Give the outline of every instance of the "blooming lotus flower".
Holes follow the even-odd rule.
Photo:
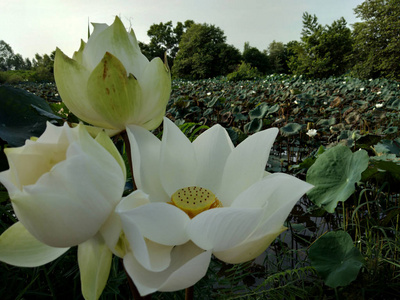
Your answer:
[[[164,118],[164,129],[162,142],[145,129],[138,126],[129,126],[127,130],[131,145],[135,180],[139,190],[122,200],[116,208],[128,244],[124,258],[125,267],[142,296],[157,291],[171,291],[186,288],[194,284],[205,275],[212,254],[222,261],[230,263],[240,263],[253,259],[262,253],[285,228],[283,224],[292,208],[300,197],[313,186],[292,176],[280,173],[272,174],[265,172],[265,168],[271,147],[278,132],[276,128],[265,130],[251,136],[235,148],[225,130],[217,124],[203,133],[192,143],[185,136],[170,120]]]
[[[126,125],[131,124],[139,125],[150,130],[159,126],[162,121],[171,90],[171,80],[168,66],[163,64],[160,58],[156,58],[149,62],[147,58],[141,53],[133,30],[128,33],[117,16],[111,27],[104,24],[94,24],[94,30],[86,45],[82,40],[80,48],[70,60],[60,49],[56,50],[54,69],[54,75],[58,90],[64,103],[78,118],[95,126],[110,129],[124,130]]]
[[[309,129],[306,134],[310,137],[313,137],[317,135],[317,130],[315,129]]]
[[[42,265],[55,259],[67,251],[69,247],[78,245],[78,258],[81,274],[83,294],[87,300],[97,298],[106,284],[111,264],[112,253],[108,248],[99,232],[110,216],[121,199],[124,188],[126,173],[123,160],[112,142],[104,132],[93,139],[82,124],[73,129],[66,125],[58,127],[48,123],[45,132],[37,140],[27,140],[23,147],[5,149],[10,168],[0,173],[0,182],[7,188],[14,211],[19,221],[6,230],[0,237],[0,261],[23,267],[33,267]]]

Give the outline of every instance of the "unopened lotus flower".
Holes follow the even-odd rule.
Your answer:
[[[117,16],[111,27],[104,24],[94,24],[94,31],[86,44],[82,40],[80,49],[74,53],[72,59],[66,56],[60,49],[56,50],[54,73],[56,84],[61,97],[66,106],[80,119],[95,126],[108,129],[124,130],[126,125],[133,124],[138,125],[150,130],[154,129],[160,125],[165,112],[171,89],[171,80],[168,66],[162,62],[160,58],[156,58],[150,61],[141,53],[133,29],[128,33]]]
[[[72,129],[66,124],[61,128],[48,123],[45,132],[37,139],[27,140],[24,146],[16,148],[6,148],[5,152],[10,168],[0,173],[0,182],[7,188],[14,211],[19,221],[6,230],[0,237],[0,261],[23,267],[33,267],[42,265],[55,259],[67,251],[69,247],[78,245],[78,257],[82,281],[82,289],[86,298],[96,298],[104,287],[109,273],[112,254],[99,233],[121,199],[125,183],[126,172],[123,160],[112,142],[103,131],[94,140],[82,124]]]
[[[135,178],[138,190],[121,201],[116,208],[127,243],[124,254],[124,266],[142,295],[150,294],[155,291],[172,291],[186,288],[194,284],[205,275],[212,254],[222,261],[230,263],[240,263],[253,259],[262,253],[285,228],[283,224],[292,208],[300,197],[313,186],[292,176],[278,173],[272,175],[264,171],[271,147],[278,132],[276,128],[265,130],[249,137],[235,148],[225,130],[218,124],[202,133],[192,144],[170,120],[164,118],[164,129],[162,141],[143,128],[136,126],[129,126],[127,130],[131,144]]]

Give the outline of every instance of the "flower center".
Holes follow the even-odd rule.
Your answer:
[[[204,211],[210,209],[218,207],[222,207],[220,202],[212,192],[204,188],[200,187],[193,186],[179,189],[171,196],[171,200],[170,204],[172,204],[179,208],[188,214],[189,217],[192,218]]]

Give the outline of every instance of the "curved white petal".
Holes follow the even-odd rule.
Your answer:
[[[164,117],[164,129],[161,147],[160,172],[161,181],[162,185],[169,196],[170,196],[178,189],[186,187],[194,186],[196,178],[197,169],[198,165],[196,159],[194,148],[190,141],[174,123],[168,119]]]
[[[161,141],[155,136],[147,130],[139,126],[131,125],[126,128],[130,143],[134,177],[137,187],[149,194],[150,200],[153,202],[167,202],[171,199],[166,193],[161,183],[159,167],[160,169],[161,145]]]
[[[88,98],[86,85],[91,72],[94,67],[90,70],[85,67],[74,60],[66,56],[61,50],[57,49],[54,64],[54,75],[57,88],[66,106],[79,118],[91,124],[95,124],[97,126],[105,128],[109,128],[112,126],[106,122],[108,121],[103,120],[102,116],[97,113],[86,99]],[[100,62],[100,58],[98,62]]]
[[[49,245],[57,247],[65,247],[77,245],[94,236],[113,210],[116,203],[121,199],[124,182],[121,169],[117,163],[115,169],[105,171],[104,166],[99,164],[91,155],[75,155],[69,159],[58,164],[48,173],[44,174],[35,185],[26,186],[23,191],[12,200],[13,207],[19,219],[30,232],[39,240]]]
[[[236,246],[246,240],[256,229],[262,217],[263,211],[259,209],[249,208],[215,208],[202,213],[193,218],[187,226],[187,231],[191,240],[200,247],[207,250],[222,251]]]
[[[259,224],[257,229],[250,238],[250,240],[260,239],[262,237],[266,234],[272,232],[279,231],[281,227],[296,203],[305,193],[313,187],[312,185],[297,178],[296,177],[281,173],[274,173],[264,179],[267,185],[271,186],[271,190],[268,194],[268,204],[264,211],[263,222]]]
[[[112,253],[108,248],[101,236],[97,234],[97,236],[86,241],[78,246],[78,260],[81,282],[82,293],[85,299],[98,299],[100,296],[107,282],[111,267],[112,257]]]
[[[203,187],[212,191],[216,191],[218,189],[221,182],[223,172],[227,158],[232,151],[234,147],[228,134],[224,128],[219,125],[214,125],[214,126],[202,133],[194,140],[193,144],[195,151],[198,164],[196,183],[196,186]]]
[[[141,231],[145,224],[140,223],[141,219],[136,219],[135,214],[136,210],[143,211],[140,209],[149,205],[148,196],[139,190],[136,190],[120,202],[116,208],[115,212],[119,217],[126,238],[134,255],[141,265],[148,270],[155,271],[161,271],[167,268],[170,262],[170,253],[173,247],[159,244],[145,238],[143,233]]]
[[[100,61],[106,52],[109,52],[120,59],[121,61],[127,69],[128,73],[133,74],[137,79],[142,74],[145,67],[148,62],[147,58],[141,53],[136,40],[132,34],[127,32],[123,24],[118,17],[116,17],[114,23],[110,26],[105,27],[104,24],[96,24],[94,31],[87,43],[83,52],[83,59],[86,63],[89,69],[93,69]]]
[[[237,195],[262,178],[272,145],[278,132],[278,128],[271,128],[252,135],[245,140],[235,148],[229,156],[223,173],[220,190],[215,193],[225,207],[230,205]]]
[[[224,251],[216,252],[212,253],[219,259],[227,263],[233,264],[242,263],[253,259],[257,257],[263,253],[267,248],[275,239],[279,234],[286,230],[286,227],[281,227],[278,231],[270,233],[256,240],[249,242],[245,242],[240,245],[233,248],[228,249]]]
[[[189,241],[188,243],[174,248],[171,254],[171,264],[167,269],[161,272],[152,272],[147,270],[142,267],[131,253],[127,254],[124,258],[124,264],[125,268],[135,284],[141,296],[144,296],[152,293],[156,291],[175,291],[187,288],[193,285],[206,275],[211,257],[211,251],[205,251],[199,248]]]
[[[5,231],[4,231],[0,237],[0,261],[13,265],[21,267],[35,267],[43,265],[54,260],[66,252],[70,248],[59,248],[51,247],[42,243],[32,236],[20,222],[17,222],[10,227]]]
[[[186,225],[189,223],[190,219],[187,214],[178,208],[170,204],[164,203],[149,203],[151,204],[143,205],[131,210],[122,211],[117,209],[117,212],[121,217],[124,228],[127,228],[134,224],[143,236],[148,239],[157,243],[171,246],[178,245],[185,243],[189,240],[185,230]]]
[[[138,79],[140,85],[142,89],[142,98],[145,104],[143,104],[140,116],[137,122],[147,129],[151,130],[159,126],[161,123],[165,114],[166,108],[171,92],[171,76],[168,67],[164,65],[160,58],[154,58],[151,62],[147,64],[142,74]]]

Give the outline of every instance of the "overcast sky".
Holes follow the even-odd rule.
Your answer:
[[[15,53],[19,53],[24,57],[34,58],[35,53],[44,54],[50,54],[57,46],[66,54],[70,56],[79,49],[80,39],[87,40],[87,26],[88,22],[111,24],[116,15],[120,16],[126,27],[132,26],[139,41],[148,42],[147,31],[152,24],[173,20],[174,27],[178,21],[183,22],[189,18],[197,23],[206,23],[216,25],[224,31],[228,43],[243,51],[243,46],[246,41],[260,50],[266,49],[273,40],[286,43],[292,40],[300,40],[303,12],[317,15],[319,23],[323,25],[329,24],[343,16],[346,20],[349,26],[359,20],[355,17],[353,9],[364,1],[362,0],[165,0],[23,0],[0,0],[0,38],[10,45]]]

